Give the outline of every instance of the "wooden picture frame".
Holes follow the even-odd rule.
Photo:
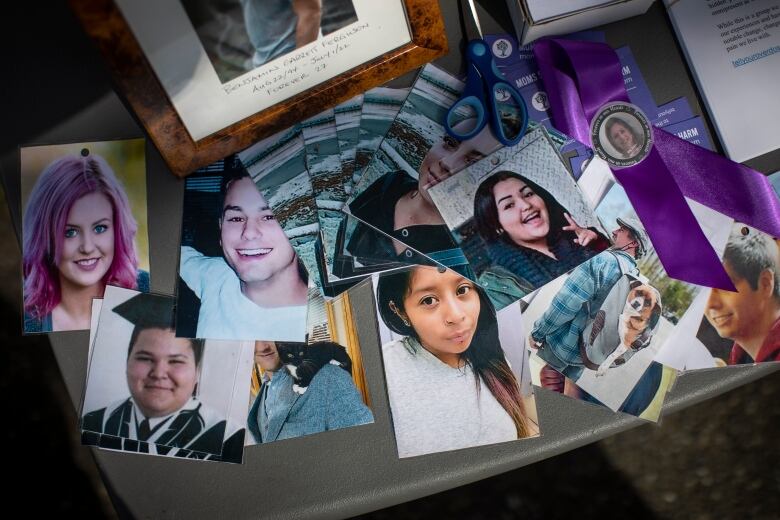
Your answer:
[[[194,140],[189,133],[131,29],[114,0],[70,0],[70,5],[87,33],[96,43],[107,64],[119,94],[125,98],[172,172],[181,178],[197,169],[245,148],[257,141],[351,98],[360,93],[386,82],[445,54],[448,49],[444,25],[438,0],[403,0],[412,41],[360,65],[200,139]]]

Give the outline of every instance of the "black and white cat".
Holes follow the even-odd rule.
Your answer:
[[[282,364],[294,380],[293,391],[299,394],[305,393],[315,375],[324,365],[329,363],[337,366],[345,370],[351,375],[352,371],[352,363],[345,347],[333,342],[322,341],[310,344],[302,343],[277,343],[277,348]]]

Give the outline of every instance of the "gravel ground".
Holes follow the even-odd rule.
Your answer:
[[[660,426],[649,424],[542,462],[457,489],[362,516],[367,519],[448,517],[474,519],[594,517],[716,519],[767,519],[780,517],[780,451],[776,446],[780,422],[780,407],[776,405],[780,389],[780,371],[768,377],[665,418]],[[79,446],[75,416],[47,339],[41,336],[20,338],[20,282],[19,249],[3,197],[0,209],[0,240],[8,253],[0,256],[0,314],[2,321],[0,357],[0,385],[5,418],[0,439],[11,449],[6,496],[24,497],[27,514],[82,514],[91,519],[116,517],[89,450]]]

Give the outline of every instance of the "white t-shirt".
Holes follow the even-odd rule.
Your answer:
[[[305,341],[307,309],[307,305],[275,307],[261,307],[246,297],[241,291],[239,278],[222,257],[206,257],[191,247],[183,246],[181,250],[180,265],[180,277],[200,299],[201,303],[196,334],[198,338],[233,340]]]
[[[485,384],[480,381],[478,393],[475,375],[470,366],[458,369],[445,364],[411,338],[406,338],[385,344],[382,349],[390,404],[399,457],[406,457],[508,441],[517,439],[517,431],[513,420],[496,399]]]

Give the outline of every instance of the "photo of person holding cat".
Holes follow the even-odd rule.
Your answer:
[[[251,434],[250,444],[259,444],[374,422],[373,414],[364,402],[351,376],[351,360],[344,347],[335,342],[323,341],[310,344],[257,341],[255,345],[255,363],[262,371],[260,390],[248,413],[247,426]]]
[[[378,275],[376,297],[379,314],[394,339],[383,344],[382,352],[399,458],[514,440],[537,435],[538,429],[528,373],[527,356],[520,347],[511,367],[502,348],[503,339],[495,310],[484,292],[470,280],[449,269],[419,266],[408,270]],[[514,336],[512,344],[523,345]],[[514,326],[508,328],[510,333],[517,332]],[[519,314],[519,308],[506,311]]]

